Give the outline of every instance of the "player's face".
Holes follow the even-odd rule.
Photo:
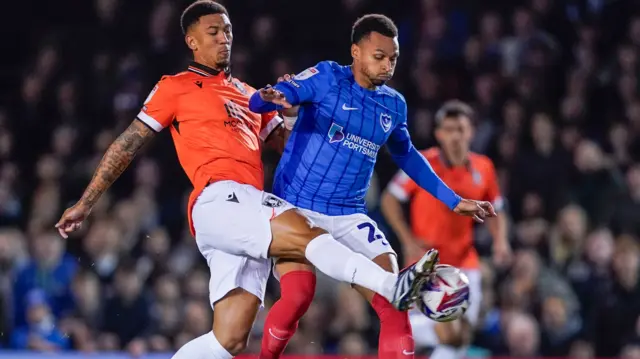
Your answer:
[[[373,32],[358,44],[352,46],[352,55],[354,58],[354,62],[362,73],[366,76],[373,85],[380,86],[392,78],[399,54],[399,46],[397,37],[388,37],[376,32]]]
[[[473,130],[470,119],[465,116],[459,116],[455,117],[449,117],[444,119],[436,131],[435,135],[438,142],[445,151],[454,151],[458,153],[468,150],[473,136]]]
[[[224,69],[230,65],[232,39],[233,39],[231,22],[227,16],[223,14],[213,14],[200,17],[199,21],[192,26],[186,36],[186,41],[189,47],[194,53],[196,57],[205,62],[206,65],[220,69]]]

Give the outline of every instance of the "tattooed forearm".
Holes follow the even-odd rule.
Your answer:
[[[270,147],[274,149],[279,153],[282,153],[289,136],[290,131],[286,129],[282,124],[275,129],[273,131],[268,137],[265,143]]]
[[[91,208],[98,200],[103,193],[108,189],[130,164],[141,147],[154,137],[155,132],[139,120],[135,119],[132,123],[110,146],[103,157],[96,170],[80,201]]]

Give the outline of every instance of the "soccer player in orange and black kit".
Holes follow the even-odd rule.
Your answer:
[[[248,110],[248,100],[256,90],[232,76],[229,70],[232,39],[232,28],[226,8],[213,1],[201,0],[189,6],[182,14],[181,24],[187,46],[192,51],[194,60],[187,70],[174,76],[164,76],[148,96],[139,115],[108,149],[80,200],[63,214],[56,226],[63,237],[78,229],[100,197],[129,165],[140,148],[154,137],[157,132],[169,126],[181,165],[194,186],[189,202],[189,223],[200,251],[211,268],[210,301],[214,310],[213,330],[189,342],[175,354],[174,359],[229,359],[243,350],[262,301],[270,270],[272,257],[295,260],[306,260],[330,277],[369,289],[383,296],[399,310],[407,310],[418,294],[437,260],[437,251],[429,251],[416,264],[397,274],[389,273],[362,255],[356,253],[337,241],[323,229],[315,227],[288,202],[263,191],[262,142],[284,144],[282,121],[274,111],[260,115]],[[273,90],[263,89],[265,95]],[[482,215],[472,211],[469,215]]]
[[[472,330],[478,318],[482,293],[479,260],[473,241],[473,221],[469,218],[457,216],[428,193],[416,185],[404,172],[400,171],[388,186],[381,200],[382,210],[388,222],[400,239],[405,257],[405,263],[410,263],[430,248],[438,249],[442,263],[460,267],[470,280],[470,306],[462,320],[445,323],[436,323],[417,313],[409,312],[416,346],[436,346],[431,359],[461,359],[471,339]],[[422,152],[442,180],[452,189],[466,198],[490,201],[498,213],[497,217],[487,219],[488,228],[494,240],[493,253],[496,264],[505,264],[510,258],[510,246],[507,239],[506,218],[502,210],[503,204],[493,163],[488,157],[468,151],[474,130],[471,121],[472,111],[469,106],[459,101],[449,101],[436,114],[436,138],[440,146]],[[402,203],[410,201],[410,221],[406,220],[403,214]]]

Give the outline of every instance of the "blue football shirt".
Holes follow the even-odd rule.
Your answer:
[[[373,90],[365,89],[356,83],[350,66],[343,66],[331,61],[323,61],[297,75],[290,81],[278,83],[275,87],[286,94],[288,99],[293,98],[292,103],[300,104],[298,119],[287,143],[276,171],[273,193],[299,207],[330,215],[343,215],[366,212],[365,199],[379,150],[387,141],[410,142],[407,126],[407,105],[402,95],[386,85],[380,86]]]

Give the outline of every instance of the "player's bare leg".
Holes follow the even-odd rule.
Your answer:
[[[259,359],[273,359],[280,358],[290,340],[295,333],[300,319],[306,312],[311,304],[315,293],[316,282],[315,269],[306,259],[278,259],[275,265],[275,271],[280,279],[281,294],[279,300],[273,305],[268,314],[264,326],[262,344]]]
[[[438,338],[438,344],[432,353],[431,358],[436,359],[459,359],[463,358],[468,345],[471,343],[472,335],[472,327],[468,320],[464,317],[460,319],[452,322],[438,323],[434,327],[436,335]]]
[[[257,315],[261,302],[256,296],[240,288],[236,288],[214,304],[213,325],[212,331],[205,334],[189,342],[179,349],[172,359],[230,359],[237,355],[246,348],[250,332]]]
[[[261,304],[260,299],[248,292],[238,287],[221,300],[214,304],[213,332],[221,343],[231,354],[236,355],[243,351],[246,348],[251,330]]]
[[[378,357],[381,359],[410,359],[414,358],[415,345],[413,340],[411,327],[407,312],[400,311],[393,307],[388,300],[376,293],[366,288],[359,286],[353,286],[371,305],[376,312],[380,320],[380,331],[378,349]],[[379,255],[372,261],[388,272],[395,273],[399,272],[396,255],[389,253]]]
[[[393,306],[401,310],[406,311],[416,298],[422,285],[427,279],[437,261],[438,256],[437,251],[429,251],[415,264],[397,274],[387,272],[361,254],[356,253],[337,241],[323,229],[314,226],[301,214],[296,210],[288,210],[271,220],[272,241],[269,248],[269,256],[287,259],[298,259],[305,258],[319,270],[337,280],[359,285],[380,294],[391,302]]]

